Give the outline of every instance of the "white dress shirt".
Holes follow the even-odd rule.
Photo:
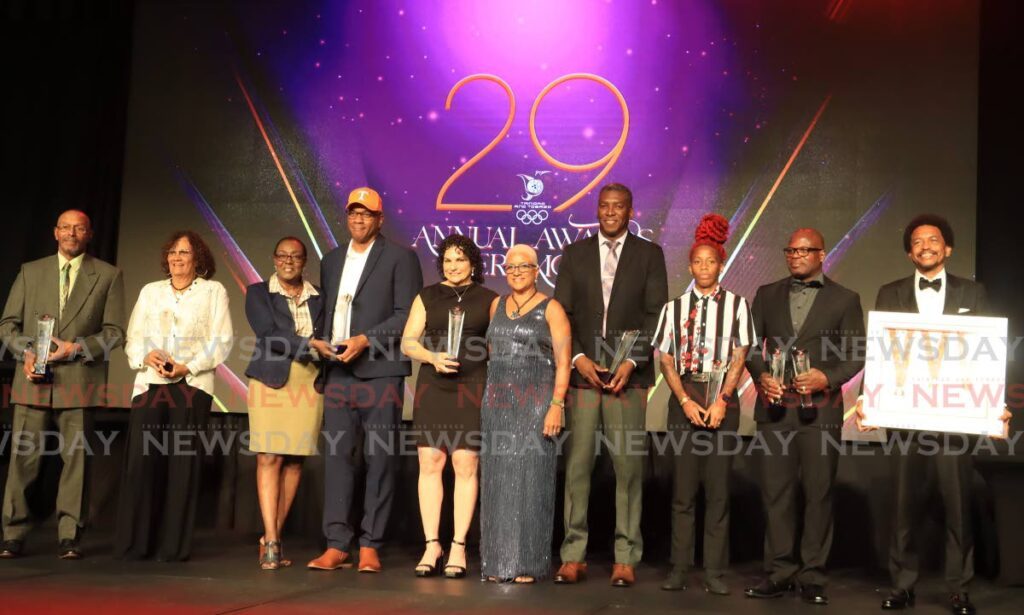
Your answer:
[[[352,332],[348,331],[345,337],[341,332],[346,328],[346,323],[342,321],[346,313],[342,307],[342,297],[348,295],[351,299],[355,294],[370,252],[375,241],[375,238],[363,252],[357,252],[354,248],[350,239],[342,272],[335,306],[334,319],[329,337],[333,342],[342,340],[352,336]],[[348,323],[352,319],[349,314]]]
[[[915,272],[914,287],[915,296],[919,313],[925,315],[941,315],[944,310],[945,300],[948,283],[944,268],[939,274],[930,280],[924,276],[918,271]],[[941,287],[939,291],[929,289],[920,289],[920,279],[931,281],[937,279],[941,280]]]
[[[214,390],[214,369],[226,359],[233,344],[233,332],[226,289],[218,282],[197,278],[189,288],[180,294],[175,292],[169,279],[144,285],[133,309],[126,336],[125,350],[130,367],[137,371],[134,387],[133,397],[145,392],[151,384],[167,384],[175,381],[164,378],[143,362],[152,350],[163,350],[177,362],[185,365],[190,369],[184,380],[190,385],[212,395]]]

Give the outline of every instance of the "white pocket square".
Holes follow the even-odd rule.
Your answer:
[[[958,308],[958,313],[961,314],[966,313],[971,311],[970,308],[966,308],[960,307],[962,308]]]

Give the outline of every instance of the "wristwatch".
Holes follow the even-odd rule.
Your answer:
[[[727,403],[728,403],[732,400],[733,396],[732,394],[728,394],[723,392],[724,393],[720,393],[720,398]]]
[[[691,398],[685,395],[684,395],[679,398],[679,402],[681,407],[685,405],[685,403],[691,401]]]

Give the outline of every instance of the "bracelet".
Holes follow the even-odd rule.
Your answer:
[[[691,398],[685,395],[680,398],[679,399],[680,406],[684,406],[685,404],[686,403],[691,401]]]
[[[720,398],[727,403],[729,403],[733,398],[733,394],[721,393]]]
[[[565,405],[565,403],[564,399],[555,399],[553,398],[550,403],[550,405],[555,405],[560,407],[564,409]]]

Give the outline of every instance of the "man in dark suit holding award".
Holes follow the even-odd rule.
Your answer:
[[[405,376],[411,374],[411,365],[400,351],[401,337],[413,299],[422,288],[422,272],[416,255],[410,250],[379,235],[384,217],[381,196],[369,187],[351,191],[347,206],[347,224],[351,237],[350,243],[326,254],[321,264],[321,287],[324,293],[323,327],[317,327],[328,339],[310,342],[321,356],[327,359],[322,376],[324,387],[324,429],[327,440],[323,529],[328,544],[324,553],[307,564],[310,569],[329,570],[352,566],[349,547],[357,533],[350,522],[350,512],[356,478],[354,454],[361,435],[366,471],[358,571],[379,572],[381,568],[378,554],[391,509],[397,466],[396,437],[401,418]]]
[[[655,382],[651,342],[662,306],[667,300],[667,273],[662,248],[628,232],[628,225],[633,216],[632,193],[622,184],[609,184],[600,189],[597,213],[600,233],[567,246],[561,258],[554,296],[563,305],[572,325],[573,365],[567,420],[570,431],[565,484],[565,538],[561,548],[562,564],[555,577],[555,583],[575,583],[586,576],[585,558],[588,539],[587,511],[596,450],[596,433],[603,427],[616,477],[614,564],[611,581],[617,587],[630,587],[635,581],[634,568],[642,556],[641,515],[643,451],[637,450],[638,434],[644,434],[647,390]],[[637,341],[620,365],[613,366],[613,358],[625,331],[640,331]]]
[[[800,584],[802,599],[811,604],[827,604],[825,567],[833,537],[832,488],[838,464],[838,450],[825,439],[840,442],[844,410],[841,386],[863,368],[864,321],[859,295],[823,275],[822,266],[825,258],[824,239],[815,229],[799,229],[792,234],[784,252],[790,276],[759,288],[753,301],[752,314],[758,342],[747,357],[747,368],[759,391],[754,416],[768,449],[763,459],[762,495],[766,510],[765,565],[767,577],[744,592],[751,598],[780,597],[795,581]],[[771,376],[770,360],[777,349],[786,360],[786,375],[781,383]],[[804,510],[799,558],[796,552],[798,480],[804,493]],[[793,357],[801,352],[810,362],[810,371],[793,376]],[[784,382],[792,383],[788,391]]]
[[[974,466],[969,454],[950,454],[943,450],[936,454],[923,455],[918,447],[918,438],[922,432],[890,429],[890,438],[911,439],[910,447],[904,455],[898,446],[894,446],[896,487],[893,535],[888,559],[893,588],[880,606],[886,610],[899,610],[915,604],[914,587],[918,578],[919,564],[915,538],[915,525],[921,521],[923,492],[928,463],[933,464],[945,511],[945,568],[952,612],[957,615],[969,615],[976,612],[967,594],[974,570],[974,549],[970,515],[970,488]],[[905,228],[903,238],[904,251],[917,270],[913,275],[884,285],[879,290],[875,304],[878,311],[979,316],[987,315],[985,288],[979,283],[950,274],[944,269],[945,260],[953,254],[954,234],[947,220],[937,215],[925,214],[915,217]],[[858,427],[862,417],[858,403]],[[1005,413],[1003,419],[1008,421],[1010,414]],[[931,441],[943,442],[941,437]]]
[[[39,475],[44,431],[56,428],[61,434],[63,467],[59,481],[56,506],[59,545],[57,554],[63,559],[80,559],[79,536],[85,524],[86,409],[106,404],[105,393],[109,353],[124,342],[124,313],[123,278],[119,269],[84,252],[92,236],[91,221],[85,213],[73,209],[60,214],[53,234],[58,243],[58,253],[23,265],[11,290],[0,323],[0,339],[20,357],[12,386],[14,409],[11,458],[2,506],[3,539],[0,558],[19,557],[32,522],[26,494]],[[38,328],[46,318],[53,318],[52,339],[43,341],[49,349],[38,347]],[[37,353],[48,352],[46,374],[38,374],[33,369]]]

